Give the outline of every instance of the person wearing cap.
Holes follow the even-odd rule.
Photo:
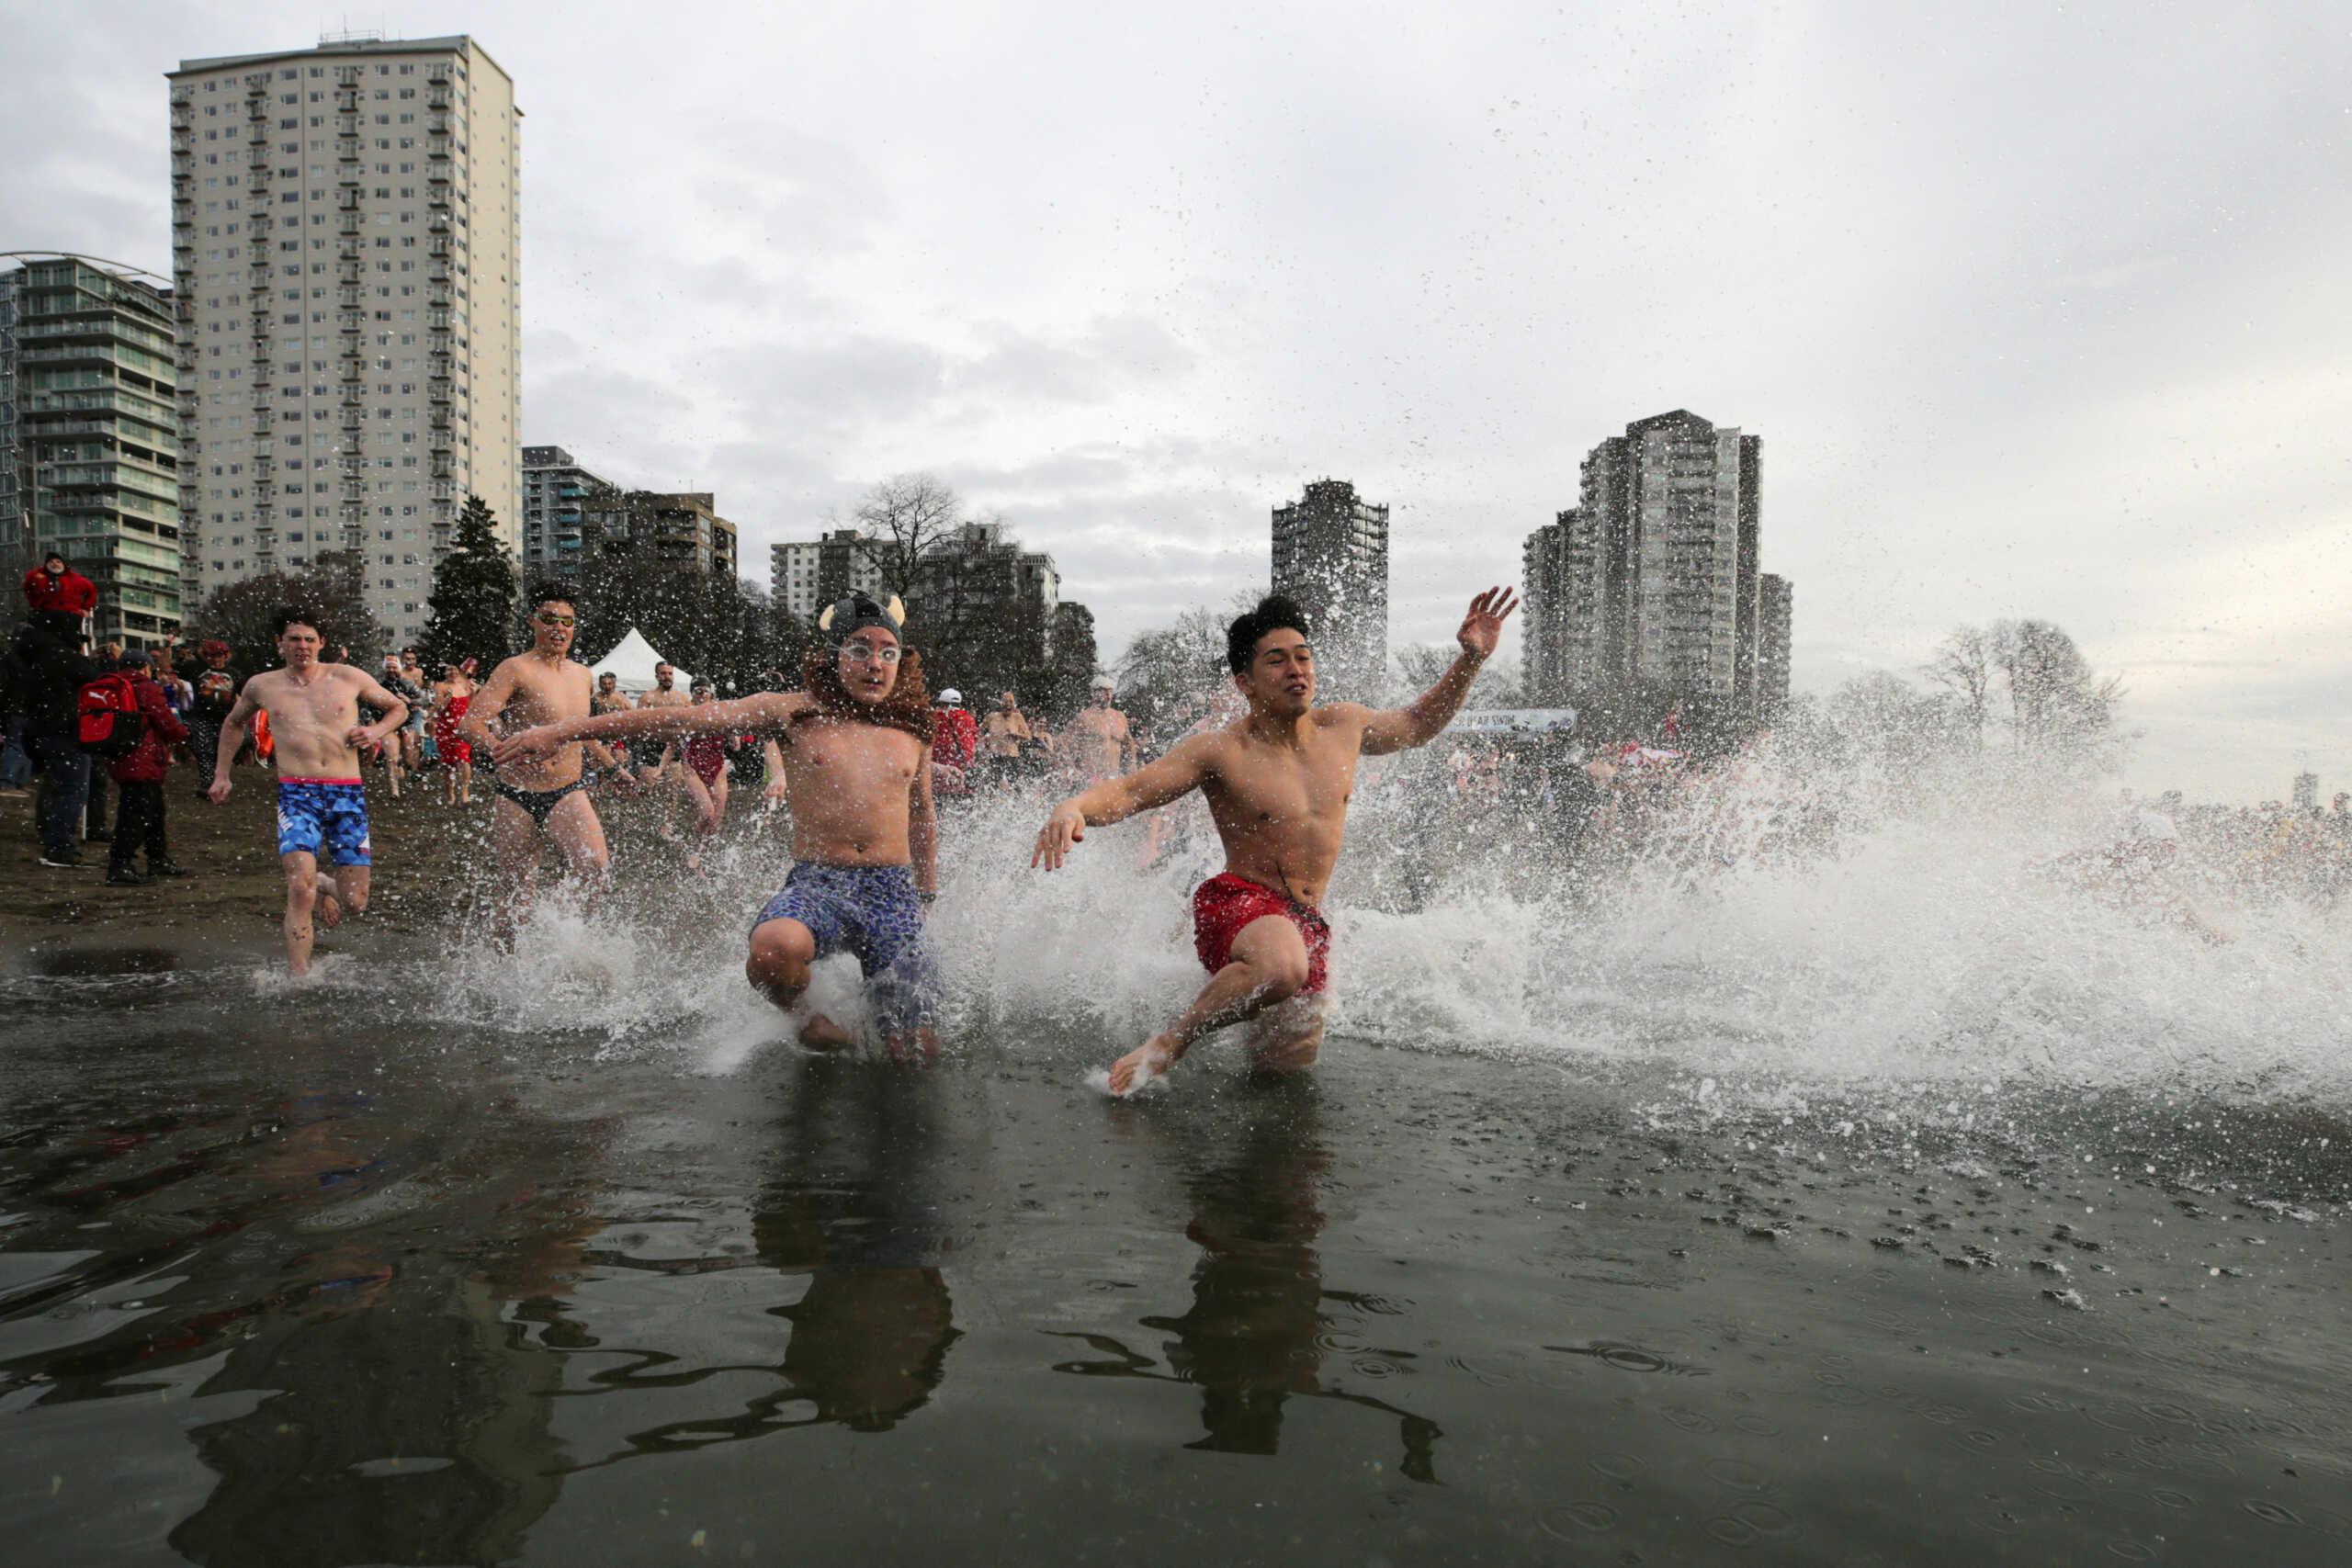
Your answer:
[[[787,1013],[799,1010],[814,960],[839,952],[854,953],[869,985],[886,1042],[894,1055],[937,1053],[938,981],[924,931],[924,907],[935,894],[937,837],[930,756],[936,725],[923,684],[920,655],[902,647],[903,607],[854,592],[825,609],[817,624],[826,644],[803,655],[802,691],[758,694],[731,701],[567,718],[504,738],[494,748],[499,766],[523,766],[580,740],[683,740],[691,737],[751,734],[778,739],[791,802],[794,863],[781,891],[753,918],[745,972],[752,985]],[[803,1045],[828,1050],[851,1043],[849,1032],[820,1012],[803,1014],[797,1034]]]
[[[198,793],[209,792],[214,776],[216,752],[220,728],[235,701],[242,679],[230,665],[231,649],[227,642],[210,638],[198,644],[195,658],[182,660],[177,672],[195,694],[187,720],[198,778]]]
[[[53,549],[46,554],[41,564],[25,572],[21,586],[28,606],[35,612],[60,613],[85,619],[96,605],[96,591],[91,580],[71,570],[62,555]]]
[[[944,798],[968,798],[971,793],[969,773],[978,754],[978,725],[975,716],[961,705],[961,693],[953,687],[941,691],[934,705],[935,728],[933,748],[933,784],[935,795]]]

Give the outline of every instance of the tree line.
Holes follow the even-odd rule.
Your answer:
[[[855,511],[886,597],[896,592],[909,607],[906,642],[922,653],[932,691],[961,686],[981,705],[1009,688],[1031,709],[1059,718],[1084,704],[1094,675],[1097,651],[1091,614],[1082,604],[1060,604],[1049,617],[1035,602],[998,592],[953,546],[971,517],[955,492],[928,475],[884,480],[870,491]],[[727,693],[748,694],[781,677],[797,687],[803,651],[819,644],[819,634],[758,584],[725,572],[682,568],[661,556],[651,537],[636,529],[587,553],[571,588],[580,621],[575,646],[589,660],[600,658],[635,627],[669,660]],[[277,663],[272,621],[282,607],[294,606],[321,620],[330,649],[344,648],[354,661],[374,662],[396,646],[368,607],[363,558],[347,552],[323,552],[305,570],[265,573],[213,591],[190,615],[187,637],[227,641],[236,668],[251,672]],[[469,496],[435,571],[426,622],[415,644],[429,673],[472,657],[485,668],[529,644],[527,584],[497,534],[494,513],[480,496]]]

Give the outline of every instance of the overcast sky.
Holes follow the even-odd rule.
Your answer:
[[[1632,420],[1680,406],[1764,437],[1764,564],[1796,583],[1796,683],[1818,691],[1873,667],[1909,674],[1952,625],[2021,615],[2057,620],[2129,685],[2137,784],[2246,799],[2279,795],[2306,757],[2329,790],[2352,787],[2352,13],[2339,4],[2189,6],[1433,6],[962,5],[408,6],[333,15],[274,3],[0,0],[11,82],[0,103],[0,248],[72,249],[169,269],[165,73],[182,58],[309,46],[345,23],[412,38],[469,30],[516,80],[523,123],[524,433],[626,484],[716,491],[760,577],[773,540],[805,536],[882,475],[928,468],[1059,561],[1066,593],[1095,608],[1108,655],[1136,629],[1264,580],[1269,507],[1327,475],[1393,506],[1395,641],[1442,640],[1476,588],[1515,577],[1522,536],[1575,499],[1579,458]]]

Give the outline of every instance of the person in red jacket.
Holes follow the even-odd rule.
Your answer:
[[[90,580],[72,570],[62,555],[52,550],[46,555],[41,565],[26,572],[21,588],[29,605],[34,611],[62,612],[77,616],[88,616],[96,605],[96,591]]]
[[[144,725],[138,745],[127,754],[108,760],[107,770],[119,790],[107,881],[113,885],[141,886],[157,876],[180,876],[187,873],[170,859],[165,843],[165,800],[164,784],[173,746],[190,738],[187,729],[172,711],[163,688],[153,679],[145,657],[134,653],[123,655],[119,667],[123,678],[130,682]],[[143,847],[147,863],[145,875],[133,869],[133,856]]]
[[[934,795],[960,799],[972,794],[968,775],[978,751],[978,725],[975,716],[961,705],[960,692],[951,687],[940,693],[933,710],[935,728],[933,748]]]

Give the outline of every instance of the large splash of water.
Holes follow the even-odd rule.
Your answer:
[[[2189,850],[2154,886],[2188,899],[2204,931],[2168,917],[2173,905],[2086,888],[2052,870],[2059,858],[2112,842],[2120,815],[2110,792],[2091,784],[1992,780],[1977,770],[1896,778],[1752,760],[1660,791],[1636,828],[1588,833],[1573,853],[1555,813],[1448,794],[1445,770],[1420,761],[1367,768],[1329,909],[1336,934],[1333,1033],[1420,1051],[1501,1054],[1565,1068],[1848,1092],[1950,1088],[2136,1087],[2267,1103],[2352,1104],[2352,998],[2344,982],[2352,948],[2343,914],[2322,899],[2264,895],[2238,866]],[[1029,1025],[1100,1033],[1106,1060],[1173,1015],[1202,981],[1189,932],[1189,890],[1222,862],[1197,801],[1156,835],[1142,820],[1094,831],[1060,874],[1030,871],[1029,848],[1051,797],[1039,786],[952,807],[944,824],[943,892],[933,922],[959,1028],[1017,1053]],[[729,1069],[784,1028],[741,981],[743,933],[789,863],[781,822],[769,818],[706,852],[707,876],[650,869],[662,856],[623,849],[618,890],[590,915],[556,902],[526,931],[515,963],[470,945],[431,968],[449,1016],[526,1032],[574,1029],[607,1043],[687,1041],[709,1066]],[[827,1010],[856,1016],[854,965],[838,959],[820,970]]]

